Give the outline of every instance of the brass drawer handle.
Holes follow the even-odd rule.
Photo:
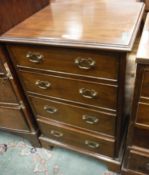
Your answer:
[[[59,137],[57,138],[63,137],[63,133],[53,130],[51,130],[50,134],[51,132],[51,136],[52,135],[55,137]]]
[[[26,55],[26,59],[27,57],[29,61],[33,63],[39,63],[43,61],[44,57],[42,54],[38,53],[28,52]]]
[[[57,108],[46,105],[45,104],[44,109],[47,113],[53,114],[57,112],[59,110]]]
[[[8,77],[5,73],[1,72],[0,74],[0,78],[1,80],[5,80],[9,78]]]
[[[99,143],[88,140],[85,140],[85,145],[86,145],[91,148],[95,149],[100,147],[100,144]]]
[[[81,58],[79,57],[75,59],[75,64],[81,69],[89,70],[90,69],[94,67],[95,67],[96,63],[92,58]]]
[[[44,89],[44,90],[48,89],[51,85],[48,81],[44,81],[38,80],[35,82],[35,85],[39,87],[40,89]]]
[[[92,89],[81,88],[79,91],[79,92],[84,98],[93,99],[97,97],[98,93],[98,92]]]
[[[83,115],[82,118],[85,122],[92,125],[98,123],[99,121],[99,119],[93,116],[87,115]]]

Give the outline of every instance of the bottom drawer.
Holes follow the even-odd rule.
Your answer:
[[[19,130],[24,131],[29,131],[29,128],[24,118],[23,112],[18,108],[20,107],[1,107],[0,105],[0,128],[11,129]]]
[[[82,148],[86,150],[107,156],[113,157],[114,155],[114,146],[115,142],[113,139],[104,137],[96,136],[82,131],[78,131],[78,130],[66,127],[60,125],[55,123],[51,124],[50,122],[50,124],[44,121],[38,120],[38,123],[42,133],[44,136],[49,138],[53,140],[55,140],[64,144],[75,146],[79,148]]]
[[[142,152],[131,150],[129,154],[128,160],[127,163],[127,168],[131,170],[140,173],[138,172],[143,173],[147,175],[149,174],[149,151],[148,153],[146,152]]]

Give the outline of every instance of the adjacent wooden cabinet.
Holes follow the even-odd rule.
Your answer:
[[[34,123],[34,121],[28,105],[21,90],[14,73],[13,72],[11,65],[9,64],[7,55],[4,50],[3,46],[1,44],[0,49],[0,130],[11,132],[15,134],[17,134],[29,139],[34,146],[39,146],[39,142],[37,137],[38,131],[37,127]]]
[[[124,111],[125,97],[125,76],[127,53],[131,51],[140,25],[144,10],[144,5],[141,3],[105,2],[96,0],[92,1],[79,1],[78,3],[67,1],[52,4],[10,30],[1,36],[0,40],[3,44],[11,62],[15,68],[17,75],[29,102],[41,132],[39,139],[43,147],[49,148],[56,145],[80,152],[97,158],[102,161],[112,170],[118,172],[120,171],[123,149],[123,143],[127,122]]]
[[[133,103],[132,114],[131,119],[129,123],[129,130],[127,140],[128,138],[128,145],[124,161],[123,168],[123,174],[129,175],[148,175],[149,173],[149,112],[148,114],[149,108],[149,95],[148,91],[149,87],[149,55],[149,15],[147,15],[147,17],[142,35],[141,40],[138,51],[137,58],[137,67],[136,80],[134,94]]]

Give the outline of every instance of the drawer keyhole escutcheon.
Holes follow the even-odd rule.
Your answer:
[[[99,143],[88,140],[85,140],[85,145],[86,145],[91,148],[95,149],[100,147],[100,144]]]
[[[99,122],[99,119],[93,116],[87,115],[83,115],[82,118],[86,123],[93,125]]]
[[[96,98],[98,96],[98,92],[92,89],[81,88],[80,90],[79,88],[79,93],[85,98],[92,99]]]
[[[41,54],[40,53],[28,52],[26,55],[26,57],[30,62],[35,63],[40,63],[44,60],[44,56]]]
[[[78,67],[78,68],[86,70],[93,69],[91,68],[95,67],[96,63],[92,58],[83,58],[79,57],[75,59],[75,63]]]
[[[48,89],[51,85],[52,84],[47,81],[45,81],[37,80],[35,83],[35,85],[39,87],[40,89],[44,89],[44,90]]]
[[[54,135],[53,136],[58,138],[63,137],[63,133],[53,130],[52,129],[50,133],[52,134],[50,135]]]
[[[47,113],[53,114],[57,112],[59,110],[57,108],[49,106],[50,105],[46,105],[45,104],[44,109]]]

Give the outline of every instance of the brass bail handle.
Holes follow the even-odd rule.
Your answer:
[[[42,54],[33,52],[28,52],[26,55],[26,57],[30,62],[35,63],[40,63],[44,60],[44,56]]]
[[[98,96],[98,92],[93,89],[91,89],[81,88],[80,90],[79,88],[79,93],[85,98],[92,99],[96,98]]]
[[[96,61],[91,58],[83,58],[79,57],[75,59],[75,64],[79,67],[77,68],[88,70],[94,68],[96,64]]]

